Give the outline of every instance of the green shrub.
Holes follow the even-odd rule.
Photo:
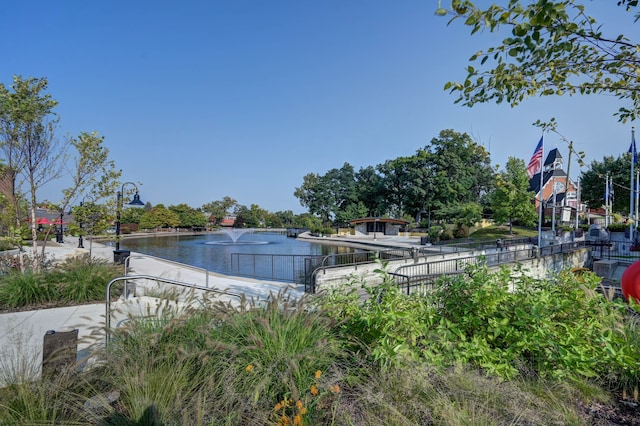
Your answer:
[[[386,278],[383,286],[366,289],[370,296],[366,301],[344,294],[340,295],[330,294],[323,306],[335,318],[341,322],[345,335],[357,336],[366,344],[376,360],[384,365],[392,364],[404,358],[423,359],[433,365],[445,368],[456,365],[470,365],[506,379],[532,375],[557,379],[608,377],[613,384],[623,378],[630,383],[640,377],[640,354],[632,350],[637,335],[625,331],[626,312],[623,303],[609,301],[595,291],[599,281],[592,273],[578,277],[568,272],[551,279],[535,280],[506,269],[490,274],[485,267],[475,267],[467,272],[471,275],[442,279],[438,291],[406,297]]]
[[[66,258],[64,262],[56,266],[56,268],[47,275],[46,279],[58,288],[59,300],[66,303],[71,302],[76,302],[81,303],[92,301],[104,300],[106,291],[107,284],[113,279],[122,274],[120,267],[111,263],[103,259],[93,258],[88,255]]]
[[[56,299],[56,289],[54,285],[46,280],[44,273],[34,273],[30,271],[23,273],[13,271],[8,273],[0,278],[0,304],[10,308],[14,308],[51,302]]]
[[[610,223],[607,229],[611,232],[623,232],[630,227],[629,226],[629,225],[622,223]]]

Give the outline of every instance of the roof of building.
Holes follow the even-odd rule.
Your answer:
[[[410,223],[409,221],[402,219],[397,219],[381,217],[368,217],[364,218],[360,218],[349,221],[351,222],[349,223],[354,225],[359,223],[378,222],[385,223],[389,223],[403,225]]]
[[[562,160],[563,158],[557,148],[553,148],[555,149],[550,150],[548,154],[544,163],[544,167],[552,164],[557,160]]]

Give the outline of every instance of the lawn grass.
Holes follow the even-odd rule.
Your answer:
[[[509,226],[503,225],[492,225],[477,230],[470,235],[470,239],[475,240],[490,240],[514,238],[531,237],[535,237],[539,234],[537,229],[518,226],[513,226],[513,234],[510,234],[509,230]]]

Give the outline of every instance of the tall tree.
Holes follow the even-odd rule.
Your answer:
[[[392,160],[388,160],[384,163],[376,166],[383,178],[384,191],[383,193],[387,201],[387,210],[383,212],[378,212],[379,215],[386,213],[393,217],[401,217],[405,213],[404,209],[407,201],[412,194],[412,190],[413,182],[411,178],[411,171],[413,168],[413,157],[399,157]]]
[[[607,156],[603,157],[602,161],[593,161],[587,166],[587,170],[583,171],[580,178],[581,194],[581,200],[591,208],[599,208],[605,204],[604,198],[605,194],[606,176],[610,177],[613,183],[613,211],[625,214],[629,214],[630,184],[630,176],[631,156],[627,153],[614,158],[613,156]]]
[[[524,160],[512,157],[509,157],[505,169],[496,174],[496,186],[490,197],[490,204],[492,208],[494,221],[499,224],[509,222],[509,232],[513,235],[513,222],[517,221],[526,226],[530,226],[534,224],[536,220],[536,211],[534,203],[535,194],[529,190],[529,181]]]
[[[140,219],[140,227],[145,229],[176,227],[180,225],[180,219],[178,215],[161,204],[159,204],[143,214]]]
[[[431,181],[429,182],[432,200],[431,205],[432,209],[444,211],[457,204],[472,203],[482,204],[484,197],[492,190],[494,172],[491,166],[489,153],[481,146],[474,142],[468,134],[457,132],[453,130],[442,130],[437,138],[433,138],[430,144],[424,148],[425,153],[431,172]]]
[[[20,229],[20,222],[18,193],[21,182],[26,185],[29,201],[34,259],[38,249],[36,215],[38,189],[44,184],[60,176],[65,158],[65,146],[59,144],[55,131],[59,119],[53,111],[58,103],[46,92],[49,82],[43,78],[24,78],[14,75],[11,91],[0,83],[0,126],[2,134],[1,145],[13,185],[13,202],[16,215],[16,227]],[[38,268],[37,261],[33,268]],[[15,181],[20,177],[22,181]]]
[[[207,224],[207,218],[201,210],[195,209],[184,203],[180,203],[182,204],[168,206],[168,209],[176,213],[180,219],[180,227],[188,228],[201,227],[205,227]]]
[[[109,159],[109,151],[103,144],[105,138],[94,131],[93,133],[82,132],[78,137],[71,140],[69,145],[75,149],[71,185],[63,190],[63,198],[59,208],[61,212],[66,211],[73,200],[80,195],[88,194],[94,203],[106,197],[112,197],[116,192],[122,171],[116,169],[114,162]],[[86,212],[94,216],[96,211],[81,209],[77,211],[81,214]],[[81,216],[74,219],[86,221],[90,219]],[[42,247],[42,256],[44,252],[47,238],[46,237]],[[112,198],[111,205],[116,202]]]
[[[214,224],[218,224],[224,217],[229,216],[233,212],[237,205],[237,201],[229,196],[225,196],[222,200],[218,200],[207,203],[202,206],[202,211],[206,213],[210,216],[209,220]]]
[[[493,4],[485,8],[477,7],[473,2],[465,0],[452,0],[451,5],[451,22],[460,21],[471,28],[471,35],[483,30],[494,32],[504,28],[510,31],[500,44],[478,52],[470,58],[470,62],[480,64],[478,69],[472,65],[467,66],[467,76],[463,82],[447,82],[444,89],[458,95],[457,101],[467,106],[488,102],[506,102],[513,106],[518,105],[525,98],[536,95],[543,96],[572,94],[609,94],[617,97],[626,104],[616,114],[621,121],[634,120],[640,111],[640,81],[637,77],[637,67],[640,62],[640,49],[638,43],[621,34],[606,34],[596,20],[586,12],[587,7],[574,0],[540,0],[529,2],[511,0],[504,6]],[[637,1],[633,0],[626,2],[627,9],[637,6]]]
[[[384,192],[384,182],[383,178],[373,166],[367,166],[359,170],[355,175],[356,185],[356,191],[358,195],[359,202],[365,206],[366,210],[363,216],[368,216],[372,217],[381,212],[387,212],[388,204]]]
[[[310,213],[319,215],[323,222],[329,222],[334,219],[339,211],[345,211],[350,205],[358,203],[358,196],[354,168],[349,163],[345,163],[340,169],[335,168],[330,170],[324,175],[310,173],[304,176],[303,183],[300,187],[295,188],[294,196],[298,198],[302,206],[307,207]]]

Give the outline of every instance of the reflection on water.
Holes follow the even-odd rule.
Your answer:
[[[209,234],[196,236],[175,234],[170,236],[139,238],[135,239],[126,239],[121,242],[121,248],[186,264],[225,274],[231,274],[231,253],[256,254],[291,255],[326,255],[356,252],[353,248],[331,245],[326,245],[287,237],[283,235],[271,233],[254,233],[242,235],[235,244],[226,235],[216,234]]]

